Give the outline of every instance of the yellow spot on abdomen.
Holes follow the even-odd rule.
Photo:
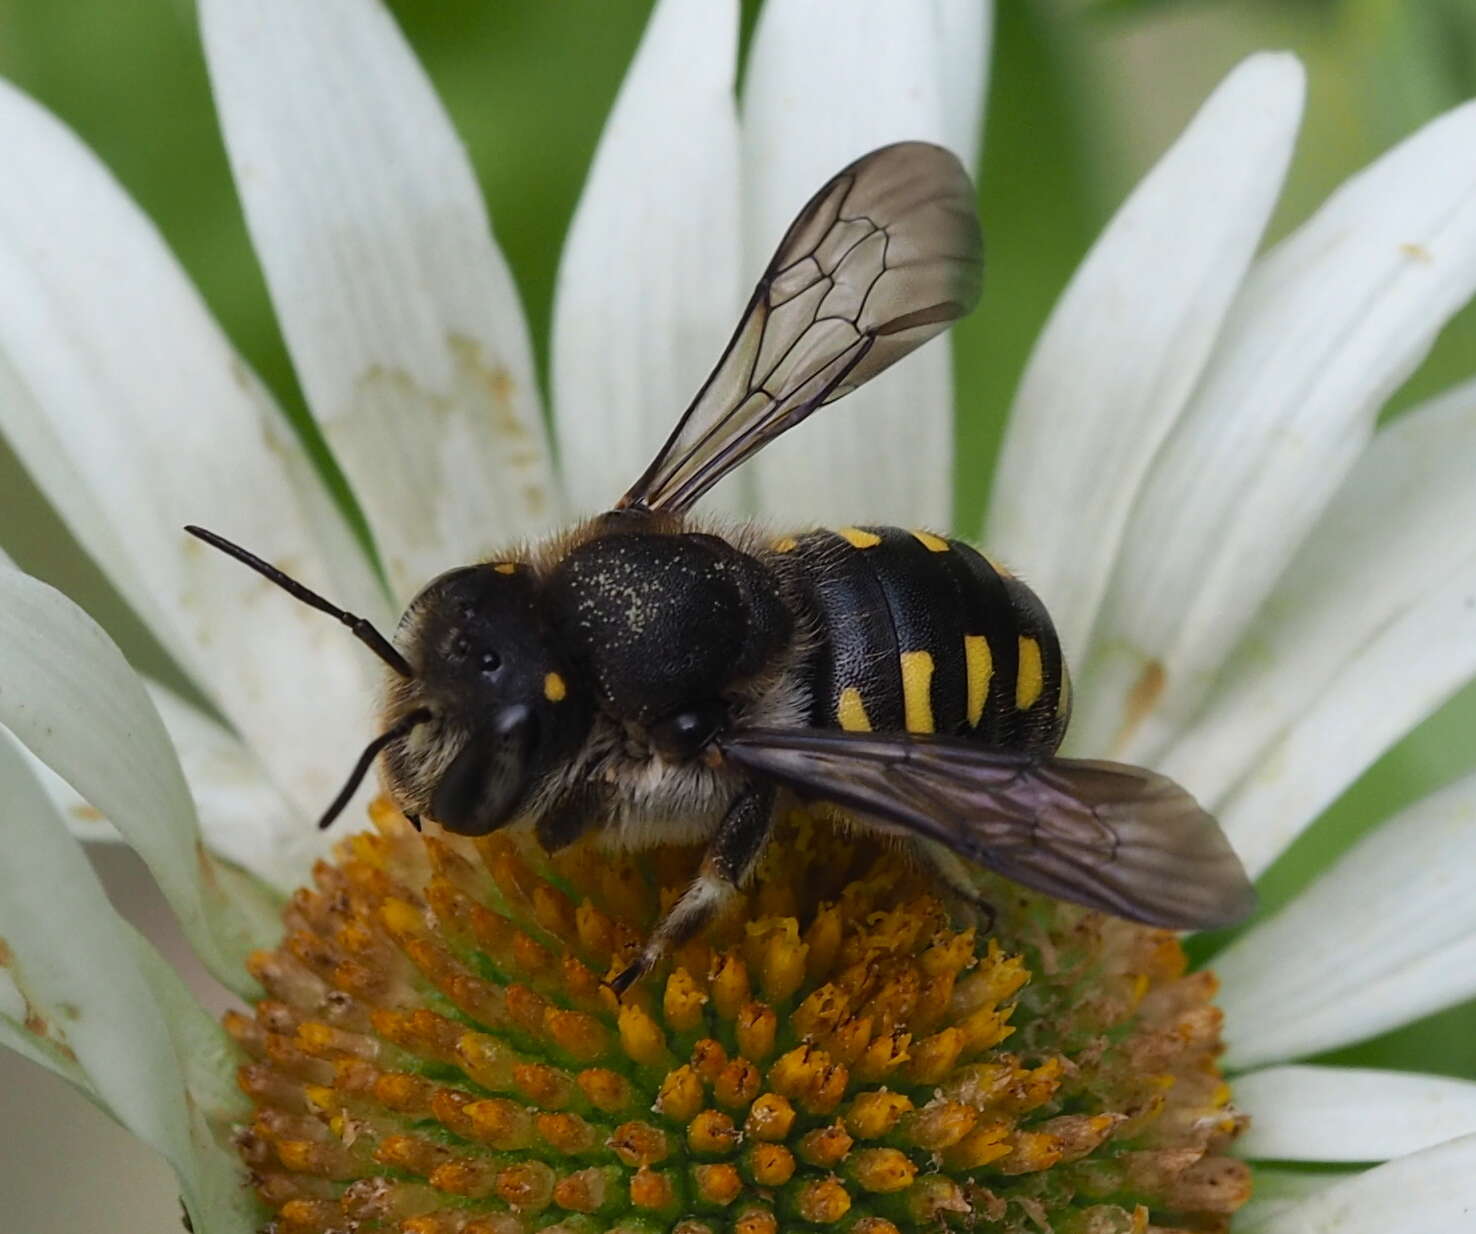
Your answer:
[[[859,690],[854,687],[846,687],[841,692],[837,708],[837,720],[844,731],[868,732],[872,731],[872,726]]]
[[[976,727],[982,717],[993,672],[992,653],[985,635],[964,635],[967,685],[967,719],[970,727]]]
[[[500,574],[509,575],[514,574],[517,569],[517,563],[509,562],[494,564],[494,570]]]
[[[950,551],[950,546],[946,540],[930,532],[919,530],[913,530],[911,534],[921,543],[932,552],[945,552]]]
[[[880,535],[855,527],[844,527],[837,529],[837,533],[858,549],[866,549],[874,547],[881,543]]]
[[[1019,664],[1016,685],[1016,707],[1021,710],[1029,709],[1039,698],[1043,689],[1043,669],[1040,645],[1036,639],[1021,635],[1019,639]]]
[[[787,553],[792,551],[796,548],[798,544],[797,540],[793,537],[786,536],[778,539],[773,542],[772,546],[774,550],[780,553]]]
[[[911,651],[900,653],[900,663],[904,700],[904,718],[906,731],[916,733],[932,733],[934,729],[934,720],[931,701],[931,681],[934,671],[934,659],[928,651]]]
[[[567,694],[567,686],[561,675],[556,672],[547,672],[544,681],[544,693],[547,700],[553,702],[563,701]]]

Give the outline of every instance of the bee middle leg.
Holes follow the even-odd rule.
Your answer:
[[[655,966],[670,951],[698,934],[736,896],[751,874],[770,836],[776,791],[769,785],[749,785],[734,799],[710,843],[694,881],[651,934],[637,959],[609,983],[619,996]]]

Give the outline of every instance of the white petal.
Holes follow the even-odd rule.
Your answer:
[[[1256,1234],[1469,1234],[1476,1200],[1476,1136],[1465,1136],[1355,1175],[1331,1185],[1299,1203],[1267,1217],[1249,1228]]]
[[[261,1209],[252,1190],[243,1184],[240,1157],[227,1143],[234,1127],[248,1120],[251,1110],[235,1079],[243,1056],[213,1016],[201,1005],[177,973],[148,942],[129,925],[120,921],[117,928],[128,938],[141,973],[159,1007],[180,1064],[188,1100],[189,1129],[196,1159],[194,1178],[184,1197],[191,1212],[193,1229],[221,1234],[255,1234],[260,1229]]]
[[[1070,659],[1084,653],[1135,499],[1156,453],[1184,407],[1244,276],[1284,179],[1302,109],[1305,74],[1290,54],[1261,54],[1242,63],[1206,102],[1184,133],[1119,209],[1063,293],[1032,354],[1012,409],[991,503],[987,544],[1028,576],[1033,587],[1046,599]]]
[[[1161,759],[1161,769],[1193,789],[1202,802],[1215,807],[1289,726],[1338,680],[1363,677],[1369,647],[1393,622],[1405,620],[1476,552],[1476,485],[1470,481],[1476,462],[1476,382],[1470,382],[1403,416],[1377,434],[1287,570],[1197,719]],[[1463,658],[1436,667],[1447,670],[1451,685],[1460,684]],[[1434,648],[1411,645],[1411,661],[1434,655]],[[1402,683],[1393,693],[1407,712],[1409,687]],[[1334,757],[1356,775],[1365,764]],[[1292,774],[1313,773],[1317,768],[1300,762]]]
[[[1254,1171],[1254,1184],[1251,1198],[1234,1216],[1235,1234],[1257,1229],[1260,1223],[1292,1209],[1303,1201],[1333,1185],[1346,1181],[1351,1175],[1345,1170],[1312,1171],[1291,1168],[1279,1169],[1258,1164]]]
[[[186,521],[210,525],[305,578],[378,620],[385,605],[362,554],[345,543],[341,519],[328,506],[293,434],[225,340],[156,233],[97,161],[55,120],[11,88],[0,83],[0,141],[8,168],[0,208],[0,427],[76,536],[168,649],[268,761],[279,784],[304,809],[321,808],[363,737],[348,724],[362,714],[368,656],[328,619],[299,605],[256,576],[182,534]]]
[[[40,1027],[39,1022],[32,1020],[26,997],[17,986],[8,968],[0,968],[0,1045],[19,1054],[67,1081],[80,1093],[111,1116],[111,1112],[96,1094],[86,1073],[62,1044],[35,1030]],[[19,752],[19,748],[8,735],[0,732],[0,740]],[[29,1020],[34,1027],[26,1028]]]
[[[771,0],[762,11],[749,55],[742,101],[746,264],[750,278],[761,271],[795,214],[824,182],[859,155],[894,140],[919,139],[951,144],[968,135],[958,116],[950,113],[982,88],[987,58],[988,23],[969,20],[962,12],[967,3],[939,0],[900,5],[881,0]],[[946,527],[952,522],[952,358],[947,340],[938,340],[771,446],[751,466],[757,488],[757,507],[766,518],[891,522]],[[977,150],[953,148],[970,168]]]
[[[41,784],[73,835],[82,840],[101,843],[120,842],[122,838],[111,824],[60,777],[25,747],[17,744],[15,748],[27,763],[31,773]],[[13,559],[0,547],[0,568],[16,569]],[[4,974],[0,971],[0,1007],[4,1004]],[[4,1044],[17,1048],[9,1039]]]
[[[92,843],[121,843],[124,839],[107,819],[61,777],[24,746],[19,746],[19,751],[33,775],[41,785],[72,834],[80,840]]]
[[[1235,1153],[1252,1159],[1331,1162],[1377,1162],[1409,1154],[1461,1135],[1476,1134],[1476,1083],[1442,1076],[1338,1067],[1280,1066],[1237,1077],[1234,1083],[1236,1105],[1251,1115],[1251,1126],[1235,1144]]]
[[[581,514],[607,509],[644,470],[722,352],[741,310],[738,132],[734,92],[739,14],[734,0],[697,5],[684,0],[664,0],[656,7],[605,127],[562,254],[554,310],[552,383],[562,471],[571,502]]]
[[[499,545],[542,528],[555,514],[556,500],[524,319],[507,266],[496,247],[469,161],[425,75],[385,9],[375,0],[263,0],[246,6],[231,0],[201,0],[202,28],[216,101],[247,220],[307,399],[365,509],[396,595],[406,598],[440,570],[485,556]]]
[[[1219,819],[1253,878],[1268,867],[1310,823],[1390,747],[1476,675],[1476,552],[1475,548],[1442,579],[1347,656],[1329,687],[1261,754],[1250,776],[1233,790],[1218,808]]]
[[[125,936],[141,974],[162,1013],[187,1095],[186,1128],[195,1158],[183,1187],[188,1195],[195,1229],[223,1234],[244,1234],[255,1229],[260,1215],[251,1195],[243,1186],[236,1157],[220,1148],[222,1132],[249,1111],[234,1078],[240,1059],[220,1025],[200,1005],[177,974],[131,926],[117,919],[106,902],[100,907],[84,884],[68,890],[80,895],[109,931],[104,960],[112,956],[112,936]],[[0,729],[0,780],[12,821],[40,823],[39,837],[34,826],[26,829],[25,840],[39,838],[40,843],[27,853],[44,861],[51,854],[62,868],[77,869],[57,835],[63,825],[79,838],[121,840],[121,836],[61,778],[7,732]],[[42,1026],[59,1027],[65,1034],[67,1016],[48,1015],[35,1001],[41,993],[29,985],[24,994],[15,983],[15,964],[7,959],[0,968],[0,1044],[57,1074],[111,1117],[128,1125],[101,1094],[112,1089],[95,1085],[70,1042],[48,1033]],[[85,921],[63,919],[62,948],[89,946]],[[36,807],[35,787],[40,786],[52,802],[53,814]],[[14,567],[8,556],[0,550],[0,567]],[[104,1008],[105,1017],[115,1013],[111,1001]],[[24,862],[14,862],[21,873],[29,869]]]
[[[250,749],[213,719],[160,683],[145,679],[147,690],[164,724],[185,775],[211,851],[255,873],[285,892],[299,886],[313,858],[330,842],[283,799]],[[119,843],[124,839],[107,818],[27,747],[17,747],[74,836],[88,842]],[[0,568],[15,568],[12,559],[0,548]]]
[[[292,808],[270,782],[256,756],[235,736],[203,712],[158,683],[146,682],[148,693],[168,733],[192,795],[203,835],[211,852],[254,873],[286,893],[303,883],[313,858],[322,854],[332,841],[317,831],[312,818]]]
[[[313,571],[312,578],[321,588],[331,588],[332,601],[384,628],[392,628],[400,609],[392,604],[384,584],[319,471],[274,400],[274,396],[244,361],[238,361],[236,381],[261,418],[261,438],[273,465],[281,472],[297,499],[295,508],[272,513],[272,523],[293,522],[300,511],[312,533],[311,556],[282,556],[296,571]],[[300,605],[293,606],[300,619],[306,615]]]
[[[946,134],[942,144],[962,154],[967,167],[977,168],[982,155],[982,138],[994,23],[994,6],[992,0],[973,0],[973,2],[935,4],[926,14],[934,24],[934,35],[940,50],[940,75],[943,118]]]
[[[243,967],[248,951],[271,942],[280,932],[273,908],[248,877],[215,861],[201,843],[191,798],[163,726],[140,681],[99,627],[59,592],[15,570],[0,565],[0,722],[116,826],[145,860],[196,951],[219,981],[242,993],[254,988]]]
[[[177,972],[134,927],[120,921],[119,928],[127,937],[139,969],[163,1015],[179,1059],[186,1088],[196,1109],[203,1113],[211,1124],[219,1126],[238,1119],[251,1108],[237,1084],[237,1071],[244,1059],[221,1025],[201,1004]]]
[[[1476,290],[1476,162],[1467,157],[1476,140],[1475,102],[1440,117],[1343,186],[1312,220],[1256,265],[1234,305],[1190,406],[1165,444],[1134,510],[1100,623],[1097,645],[1104,649],[1082,680],[1078,739],[1083,748],[1133,761],[1152,760],[1198,708],[1216,673],[1368,441],[1378,409],[1422,359],[1441,326]]]
[[[211,852],[247,869],[285,893],[300,885],[311,863],[332,841],[313,828],[311,820],[291,808],[272,785],[255,756],[240,740],[203,712],[160,684],[145,680],[145,684],[177,754],[199,816],[202,833]],[[121,842],[123,838],[105,816],[36,756],[22,746],[22,753],[75,837],[90,842]]]
[[[1223,984],[1221,1003],[1226,1017],[1227,1065],[1240,1068],[1318,1053],[1391,1029],[1476,994],[1476,897],[1470,894],[1470,870],[1476,867],[1476,776],[1470,776],[1412,806],[1364,838],[1279,913],[1255,926],[1217,956],[1213,964]]]
[[[188,782],[210,850],[263,877],[286,892],[298,886],[315,853],[301,841],[317,835],[303,816],[291,808],[274,788],[256,756],[236,736],[168,688],[146,678],[148,692],[163,721]],[[118,830],[59,775],[24,746],[17,747],[74,835],[88,842],[122,842]],[[12,559],[0,547],[0,567],[16,568]]]
[[[137,960],[141,941],[117,916],[83,853],[8,739],[0,739],[0,790],[7,807],[0,815],[0,837],[7,859],[0,863],[0,934],[7,942],[7,969],[28,1003],[28,1031],[71,1053],[87,1081],[86,1092],[132,1132],[162,1154],[173,1167],[198,1230],[219,1234],[249,1234],[253,1224],[239,1164],[211,1140],[188,1092],[177,1046],[185,1039],[171,1032],[205,1016],[198,1006],[175,1027],[169,1019],[184,1009],[175,999],[162,1006]]]

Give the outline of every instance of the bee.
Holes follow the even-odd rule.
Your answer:
[[[850,824],[892,832],[958,896],[977,901],[969,864],[986,867],[1035,890],[1152,925],[1196,929],[1231,924],[1250,912],[1254,891],[1220,828],[1180,786],[1144,768],[1056,756],[1070,715],[1070,680],[1049,614],[1029,586],[963,542],[924,530],[861,525],[769,536],[752,523],[721,531],[690,515],[701,495],[773,439],[861,385],[971,311],[982,289],[982,240],[968,174],[948,150],[907,141],[868,153],[831,178],[799,212],[758,283],[726,350],[650,466],[611,510],[529,550],[454,569],[430,581],[407,607],[392,641],[231,542],[195,527],[187,529],[348,626],[388,666],[382,729],[320,824],[335,818],[377,760],[385,790],[418,828],[422,817],[468,837],[525,821],[550,853],[593,831],[604,846],[629,852],[671,842],[707,845],[697,876],[612,986],[621,993],[679,943],[699,932],[751,879],[784,796],[840,808]]]

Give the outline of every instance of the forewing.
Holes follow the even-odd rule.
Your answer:
[[[722,754],[732,762],[809,798],[821,799],[902,827],[1038,891],[1145,923],[1179,929],[1215,928],[1240,921],[1255,907],[1254,891],[1237,856],[1213,819],[1179,785],[1147,769],[1101,761],[1041,758],[990,750],[968,741],[947,738],[874,735],[825,730],[754,729],[721,740]]]
[[[738,464],[818,408],[850,392],[970,311],[979,297],[982,279],[982,238],[975,211],[973,187],[959,160],[943,147],[909,141],[876,149],[841,171],[812,198],[792,224],[763,275],[722,358],[648,470],[619,504],[681,512]]]

